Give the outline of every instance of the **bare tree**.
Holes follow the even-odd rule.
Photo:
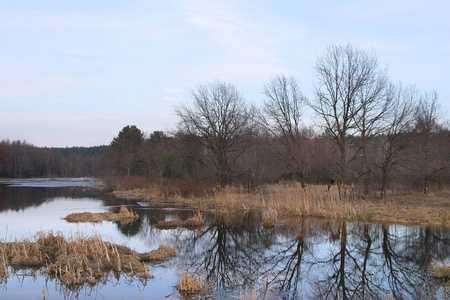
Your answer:
[[[301,140],[301,127],[302,107],[306,101],[305,97],[302,94],[294,77],[287,77],[282,74],[272,78],[269,83],[264,86],[264,93],[265,97],[263,110],[263,114],[260,119],[264,127],[271,136],[276,139],[278,143],[282,145],[288,156],[280,155],[279,151],[273,152],[283,161],[288,162],[291,167],[290,171],[298,176],[303,187],[305,186],[304,179],[304,164],[301,150],[302,145]]]
[[[386,117],[385,130],[380,138],[381,142],[380,148],[381,158],[380,162],[375,165],[380,168],[382,173],[381,186],[381,195],[384,199],[387,194],[387,188],[390,182],[391,172],[394,167],[405,160],[404,153],[411,144],[414,136],[411,131],[413,127],[414,113],[416,107],[418,96],[414,87],[403,87],[400,83],[397,87],[393,87],[389,90],[392,95],[392,102],[390,108]]]
[[[361,129],[367,131],[373,125],[369,125],[372,121],[367,123],[368,119],[376,120],[378,114],[371,111],[383,94],[382,90],[385,86],[386,77],[385,72],[379,70],[376,56],[354,48],[349,44],[345,46],[332,46],[328,48],[327,54],[318,58],[315,68],[315,101],[308,104],[323,121],[322,125],[333,141],[339,152],[340,157],[338,163],[340,171],[340,185],[347,185],[348,177],[347,173],[349,165],[356,157],[356,151],[350,152],[354,146],[354,137],[359,134]],[[364,126],[362,120],[366,120]]]
[[[215,82],[198,86],[192,90],[193,104],[190,106],[183,104],[175,109],[176,114],[181,118],[181,126],[183,131],[190,135],[194,136],[197,142],[204,146],[207,151],[207,156],[213,164],[218,188],[222,187],[229,182],[233,174],[232,172],[237,160],[245,151],[249,145],[249,140],[248,136],[251,132],[253,121],[252,109],[248,108],[241,94],[230,84],[219,82]]]
[[[423,192],[427,194],[431,182],[436,176],[449,167],[448,159],[440,160],[438,141],[438,133],[442,130],[442,126],[438,123],[441,116],[441,109],[438,103],[438,95],[436,91],[431,93],[426,93],[422,95],[414,115],[415,119],[415,129],[418,135],[416,146],[417,153],[416,166],[416,173],[420,176]]]
[[[357,95],[360,109],[357,112],[354,119],[357,130],[360,140],[359,142],[360,156],[363,160],[365,169],[363,173],[364,179],[364,195],[368,195],[369,191],[369,186],[373,172],[372,167],[374,162],[369,152],[371,150],[370,143],[374,137],[378,135],[382,132],[384,123],[383,119],[386,115],[391,105],[392,101],[391,93],[389,93],[389,84],[386,72],[381,71],[369,76],[367,83],[363,85]]]

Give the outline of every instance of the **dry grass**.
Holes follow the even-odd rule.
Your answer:
[[[359,197],[353,186],[342,188],[340,194],[337,186],[332,186],[328,192],[326,185],[309,185],[304,189],[296,182],[266,185],[262,187],[255,193],[247,193],[245,188],[237,186],[227,187],[211,196],[201,197],[185,197],[177,196],[170,199],[177,202],[190,205],[201,210],[212,210],[219,213],[231,213],[237,210],[261,210],[263,214],[263,220],[268,228],[273,226],[277,220],[289,217],[310,216],[366,222],[383,223],[393,223],[410,225],[414,224],[430,226],[450,226],[450,190],[446,190],[433,194],[425,195],[418,193],[413,195],[397,196],[391,196],[387,200],[374,197]],[[160,199],[154,191],[147,193],[140,189],[141,198],[145,200]]]
[[[445,260],[445,261],[441,263],[435,260],[433,260],[430,266],[430,275],[435,278],[441,280],[446,280],[450,279],[450,262],[449,260]]]
[[[179,279],[179,283],[175,286],[178,290],[182,296],[181,298],[186,298],[190,299],[192,296],[197,295],[199,299],[206,299],[212,297],[207,295],[213,290],[214,283],[208,284],[203,278],[203,277],[196,274],[190,274],[183,270],[180,270]]]
[[[147,279],[153,277],[149,273],[144,261],[159,260],[163,256],[160,252],[169,253],[169,257],[176,254],[175,250],[167,246],[161,246],[157,256],[153,251],[145,254],[141,254],[126,247],[105,241],[98,235],[88,237],[78,234],[65,239],[60,232],[55,235],[51,232],[47,234],[40,232],[33,240],[26,239],[19,241],[0,243],[0,278],[5,281],[8,276],[8,267],[12,267],[12,270],[33,268],[40,269],[43,273],[55,278],[68,287],[77,286],[87,284],[95,285],[108,272],[125,273],[133,277]]]
[[[278,214],[276,210],[270,209],[264,209],[262,215],[263,213],[262,219],[263,217],[263,221],[262,224],[266,229],[273,228],[278,219]]]
[[[138,214],[128,210],[126,207],[121,207],[118,213],[105,212],[103,213],[92,213],[88,212],[78,213],[74,213],[70,214],[63,219],[70,223],[87,222],[95,222],[93,223],[102,222],[103,220],[112,221],[118,221],[122,224],[127,224],[139,218]]]
[[[160,221],[156,224],[156,228],[157,227],[161,229],[172,229],[176,228],[182,224],[183,223],[179,220],[175,219],[167,221]]]
[[[172,229],[176,228],[180,226],[183,226],[187,228],[198,228],[204,226],[204,220],[202,215],[200,211],[187,219],[183,222],[177,219],[175,219],[167,221],[159,221],[155,226],[159,228],[160,229]]]
[[[141,260],[144,261],[149,261],[162,260],[172,256],[176,256],[177,255],[175,249],[169,246],[165,245],[161,245],[159,248],[148,253],[144,254],[141,255]]]
[[[204,226],[205,223],[202,215],[201,212],[198,212],[191,217],[185,220],[182,225],[185,227],[191,228],[195,228]]]

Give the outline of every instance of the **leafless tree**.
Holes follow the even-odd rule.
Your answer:
[[[384,123],[383,120],[391,106],[392,100],[388,78],[385,71],[381,71],[372,75],[375,76],[369,76],[367,83],[363,85],[357,95],[360,109],[356,114],[354,120],[358,135],[360,139],[359,143],[360,157],[362,158],[365,169],[363,173],[364,179],[364,195],[368,195],[369,191],[369,186],[373,172],[372,167],[374,162],[371,156],[370,150],[373,149],[370,144],[373,138],[382,132]]]
[[[386,116],[385,130],[380,138],[381,142],[380,148],[381,158],[380,162],[376,164],[381,170],[381,197],[386,198],[387,188],[390,182],[391,172],[394,167],[405,160],[404,152],[410,146],[414,136],[412,133],[414,116],[418,99],[417,90],[413,87],[404,87],[400,84],[396,87],[392,86],[390,90],[392,97],[392,102],[389,110]]]
[[[220,82],[198,85],[192,92],[193,103],[191,107],[184,103],[175,108],[175,112],[181,119],[180,125],[182,130],[188,134],[194,136],[197,142],[204,146],[207,152],[207,156],[213,164],[218,188],[222,187],[229,182],[233,174],[232,172],[238,158],[243,154],[250,144],[249,135],[251,131],[253,123],[253,116],[252,109],[248,107],[240,93],[235,89],[233,85]]]
[[[377,114],[372,112],[373,107],[383,94],[386,77],[385,72],[379,70],[376,55],[355,48],[349,44],[345,46],[331,46],[325,55],[318,58],[315,68],[315,100],[308,103],[322,121],[322,125],[333,141],[339,152],[340,185],[344,185],[348,182],[347,173],[349,165],[355,158],[356,151],[350,152],[354,145],[354,138],[363,127],[367,132],[369,124],[362,125],[362,119],[367,120],[370,113],[372,119],[376,119]]]
[[[423,192],[427,193],[429,189],[432,179],[449,167],[448,159],[441,161],[440,159],[438,143],[438,134],[442,127],[439,123],[441,115],[441,108],[438,103],[438,95],[436,91],[431,93],[426,93],[422,95],[414,115],[415,119],[415,129],[418,135],[416,146],[417,153],[416,166],[416,172],[419,176],[421,181]]]
[[[265,97],[263,111],[260,119],[262,124],[269,134],[271,138],[275,138],[278,143],[282,145],[287,154],[287,157],[278,151],[274,151],[282,161],[288,162],[291,167],[291,172],[299,177],[302,185],[304,188],[304,166],[302,154],[301,131],[302,107],[306,101],[300,90],[294,77],[287,77],[282,74],[272,78],[269,83],[264,86],[264,93]]]

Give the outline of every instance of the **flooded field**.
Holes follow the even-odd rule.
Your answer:
[[[0,281],[0,299],[43,299],[87,299],[165,299],[177,299],[190,296],[183,295],[175,288],[182,272],[199,275],[212,287],[204,296],[213,296],[217,299],[244,299],[243,295],[258,294],[261,299],[445,299],[449,294],[448,286],[429,276],[430,266],[433,260],[440,262],[450,259],[450,230],[443,228],[410,227],[397,225],[349,223],[343,221],[309,218],[305,219],[287,220],[270,228],[262,227],[262,213],[255,211],[242,211],[224,215],[202,212],[206,224],[199,228],[162,228],[157,226],[158,222],[174,220],[184,221],[198,212],[186,207],[162,200],[157,203],[121,200],[92,189],[87,189],[82,186],[92,184],[81,179],[73,179],[69,181],[40,181],[6,182],[0,183],[0,241],[5,242],[34,237],[38,232],[61,232],[65,237],[80,233],[90,237],[98,233],[105,240],[126,246],[140,253],[149,252],[164,244],[170,245],[179,252],[176,257],[146,264],[153,279],[137,280],[125,274],[113,274],[94,286],[88,284],[68,287],[56,279],[38,270],[28,269],[10,270],[8,277]],[[129,223],[104,221],[97,223],[70,223],[62,219],[71,213],[90,212],[118,212],[123,205],[139,215],[139,219]]]

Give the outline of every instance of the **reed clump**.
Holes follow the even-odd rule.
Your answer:
[[[204,280],[202,276],[195,274],[191,274],[183,270],[180,270],[179,283],[175,286],[181,294],[185,297],[189,298],[195,295],[202,294],[207,298],[206,294],[210,293],[214,285],[214,283],[209,284]]]
[[[162,260],[172,256],[176,256],[177,255],[175,249],[169,246],[165,245],[161,245],[158,249],[150,251],[150,252],[141,255],[141,260],[144,261],[149,261]]]
[[[104,240],[98,234],[88,238],[80,234],[76,234],[66,239],[58,232],[57,234],[40,232],[33,240],[26,239],[19,241],[0,243],[0,278],[5,281],[8,276],[8,267],[12,267],[12,270],[34,268],[58,280],[63,284],[70,287],[86,284],[94,285],[103,277],[110,272],[118,274],[125,273],[130,276],[145,279],[152,278],[144,262],[162,259],[163,255],[156,255],[152,252],[141,254],[125,246],[115,244]],[[176,251],[168,246],[161,246],[157,251],[163,248],[165,253],[175,257]]]
[[[441,280],[449,280],[450,278],[450,262],[449,260],[445,260],[445,261],[441,263],[436,260],[433,260],[430,265],[430,275],[435,278]]]
[[[86,222],[91,222],[96,223],[104,221],[102,220],[113,221],[118,221],[122,224],[127,224],[134,221],[139,218],[139,215],[131,210],[129,210],[125,207],[122,206],[119,211],[119,213],[106,212],[100,213],[82,212],[84,213],[74,213],[70,214],[63,219],[71,223]]]
[[[277,222],[278,216],[278,214],[276,210],[272,209],[264,209],[262,213],[262,219],[263,217],[262,225],[264,228],[269,229],[274,227],[276,222]]]
[[[191,228],[195,228],[204,226],[205,222],[203,218],[203,216],[201,212],[197,212],[197,213],[185,220],[182,224],[184,227]]]
[[[181,221],[177,219],[172,219],[174,220],[164,221],[160,221],[156,224],[156,228],[157,227],[161,229],[172,229],[176,228],[182,224],[182,222]]]
[[[196,228],[204,226],[205,222],[201,213],[200,211],[187,219],[183,222],[177,219],[170,220],[166,221],[159,221],[155,226],[159,228],[160,229],[173,229],[177,228],[181,226],[188,228]]]

